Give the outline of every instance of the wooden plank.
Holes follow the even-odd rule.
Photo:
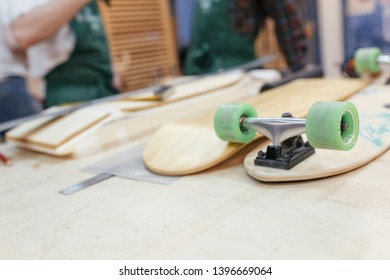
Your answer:
[[[115,114],[119,116],[121,112],[133,112],[141,110],[148,109],[174,102],[194,96],[203,94],[230,86],[238,82],[243,76],[243,72],[235,72],[207,78],[195,81],[191,83],[174,86],[173,92],[164,100],[157,102],[153,100],[154,92],[146,93],[141,96],[152,101],[136,101],[131,97],[120,101],[92,106],[75,112],[67,116],[45,122],[43,121],[28,123],[17,128],[11,131],[7,134],[7,138],[17,143],[21,143],[25,145],[29,145],[30,148],[37,147],[38,150],[45,148],[47,152],[52,151],[53,153],[63,145],[68,145],[72,140],[85,134],[92,128],[103,122],[115,117]],[[175,81],[171,81],[170,84],[175,84]]]
[[[23,141],[34,145],[43,146],[50,149],[60,146],[85,130],[102,121],[110,115],[108,111],[84,109],[73,113],[66,117],[53,120],[46,123],[41,123],[36,127],[24,135],[20,133],[27,130],[23,126],[9,135],[9,139],[17,139],[22,136],[23,136]],[[30,123],[27,127],[31,128]]]

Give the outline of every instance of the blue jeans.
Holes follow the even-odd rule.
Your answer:
[[[34,114],[40,112],[42,109],[42,105],[30,95],[27,90],[25,80],[23,77],[12,76],[4,79],[0,81],[0,123],[3,122],[14,119]]]

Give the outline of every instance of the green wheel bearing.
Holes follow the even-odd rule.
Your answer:
[[[353,148],[357,140],[359,132],[359,118],[358,111],[352,102],[318,102],[311,107],[306,118],[306,133],[309,143],[315,148],[339,150],[349,150]]]
[[[370,47],[372,48],[364,48],[358,49],[355,53],[354,58],[355,68],[355,72],[359,75],[366,73],[371,74],[375,74],[379,73],[380,69],[379,63],[377,61],[378,57],[381,55],[381,51],[379,48],[375,47]]]
[[[247,129],[242,126],[242,119],[246,117],[257,117],[257,112],[251,105],[247,104],[226,104],[220,106],[217,110],[214,116],[214,129],[217,135],[221,140],[238,143],[248,143],[255,137],[256,133],[255,131]]]

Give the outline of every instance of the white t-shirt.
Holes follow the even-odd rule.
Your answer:
[[[75,42],[75,38],[68,25],[63,26],[59,31],[46,41],[37,44],[29,48],[27,53],[14,53],[8,48],[4,40],[4,36],[1,29],[12,22],[16,18],[38,7],[47,3],[52,0],[0,0],[0,80],[8,76],[25,76],[28,74],[35,77],[42,77],[54,67],[67,60],[74,47]]]

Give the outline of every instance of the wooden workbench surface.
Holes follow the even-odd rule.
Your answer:
[[[168,186],[140,182],[114,177],[70,196],[64,196],[58,193],[60,189],[90,177],[90,173],[83,173],[78,170],[89,164],[93,157],[76,160],[61,160],[35,153],[15,149],[8,145],[1,145],[1,150],[13,157],[14,163],[12,167],[1,166],[0,213],[0,259],[208,259],[249,259],[256,258],[277,259],[390,258],[390,192],[388,167],[390,163],[390,153],[386,154],[369,165],[347,174],[324,180],[284,184],[263,184],[249,178],[242,169],[238,159],[206,173],[182,178],[172,185]]]
[[[390,163],[390,152],[384,155],[368,165],[346,174],[321,180],[278,184],[268,184],[257,182],[245,174],[241,162],[251,146],[237,157],[203,173],[181,178],[171,185],[162,185],[114,177],[70,196],[61,195],[57,191],[94,175],[79,170],[95,162],[137,146],[148,137],[121,145],[106,152],[78,159],[61,159],[17,148],[9,143],[0,145],[0,151],[12,158],[14,163],[11,167],[0,165],[0,259],[378,259],[390,257],[390,175],[387,170]]]

